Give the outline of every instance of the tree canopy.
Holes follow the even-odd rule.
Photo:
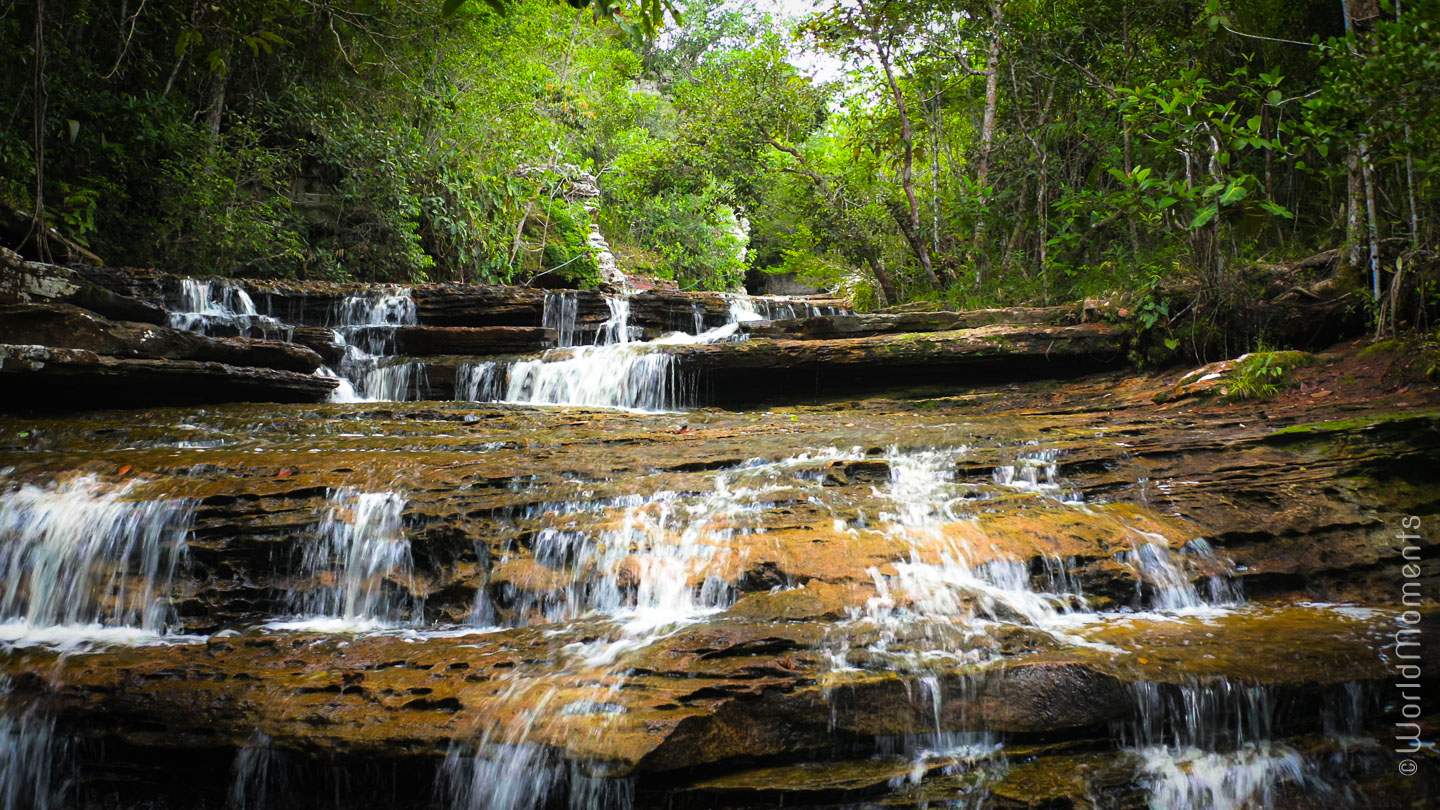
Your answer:
[[[113,264],[156,265],[179,272],[376,280],[597,283],[589,226],[597,224],[628,269],[693,287],[732,288],[777,273],[848,294],[864,306],[940,297],[956,304],[1050,302],[1192,278],[1217,295],[1243,284],[1236,267],[1340,246],[1376,296],[1402,259],[1435,249],[1440,145],[1440,0],[1388,4],[1374,0],[826,0],[798,17],[773,17],[742,3],[581,0],[266,0],[238,5],[176,0],[53,3],[12,1],[0,21],[10,65],[0,87],[14,103],[0,147],[4,201],[20,209],[41,201],[51,223]],[[566,192],[581,172],[598,177],[598,211]]]

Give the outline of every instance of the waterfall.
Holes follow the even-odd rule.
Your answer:
[[[57,735],[55,719],[29,706],[11,708],[0,705],[0,810],[61,810],[68,806],[66,799],[70,786],[59,772],[66,759],[66,741]]]
[[[282,629],[315,629],[364,630],[390,626],[409,615],[418,617],[421,608],[418,599],[407,605],[406,601],[385,592],[386,579],[410,583],[413,568],[409,541],[404,537],[402,514],[408,499],[396,492],[362,492],[349,486],[331,491],[329,508],[301,553],[300,576],[321,582],[317,587],[292,594],[291,605],[303,618],[270,625]]]
[[[178,305],[169,315],[169,325],[175,328],[212,336],[244,336],[263,337],[275,332],[287,337],[288,329],[273,318],[259,315],[251,298],[243,287],[231,280],[185,278],[180,281],[180,299]]]
[[[543,303],[542,326],[556,331],[557,337],[556,347],[567,348],[575,345],[575,334],[578,311],[577,295],[573,291],[545,292]]]
[[[333,401],[403,401],[423,398],[428,390],[423,362],[413,360],[395,361],[395,332],[398,327],[415,325],[417,321],[416,309],[410,288],[399,287],[380,290],[368,295],[348,296],[334,306],[330,318],[337,339],[344,347],[344,356],[334,374],[350,382],[351,390],[337,389]]]
[[[231,786],[227,800],[227,810],[266,810],[287,806],[281,798],[286,792],[286,775],[283,758],[274,748],[270,737],[258,729],[238,752],[232,769]]]
[[[643,344],[622,344],[613,346],[587,346],[564,350],[569,355],[559,360],[550,352],[540,359],[515,362],[509,369],[509,381],[504,401],[522,404],[540,404],[614,408],[656,412],[674,410],[690,406],[696,401],[696,385],[678,366],[670,355],[652,351]]]
[[[1136,602],[1143,605],[1144,585],[1151,591],[1150,608],[1164,612],[1188,612],[1205,611],[1243,603],[1243,597],[1233,577],[1233,568],[1228,561],[1218,558],[1209,543],[1202,538],[1196,538],[1185,545],[1178,554],[1172,553],[1164,536],[1140,531],[1132,528],[1130,532],[1140,539],[1134,542],[1132,551],[1119,554],[1117,560],[1133,567],[1138,576]],[[1185,563],[1190,561],[1213,570],[1224,571],[1208,578],[1208,598],[1200,594]]]
[[[1323,797],[1335,806],[1342,797],[1321,774],[1318,767],[1290,747],[1272,742],[1271,735],[1275,701],[1268,688],[1219,680],[1172,685],[1138,682],[1130,688],[1136,702],[1136,719],[1118,730],[1138,764],[1141,782],[1150,792],[1150,807],[1160,810],[1241,810],[1245,808],[1273,808],[1280,788],[1287,786],[1313,799]]]
[[[735,309],[729,324],[702,332],[703,318],[696,316],[696,334],[677,332],[646,342],[636,341],[636,329],[630,325],[631,300],[626,296],[606,297],[609,316],[598,328],[595,345],[549,350],[538,359],[518,361],[508,367],[508,383],[501,401],[519,404],[537,404],[611,408],[655,412],[671,411],[694,406],[698,401],[698,384],[693,375],[682,369],[672,355],[656,349],[662,346],[703,344],[743,338],[737,333]],[[569,330],[573,342],[573,303],[558,295],[548,298],[545,319]]]
[[[1035,626],[1049,625],[1059,612],[1057,605],[1069,602],[1054,596],[1036,593],[1030,586],[1027,566],[1021,561],[993,561],[984,565],[972,565],[972,550],[944,530],[945,524],[959,521],[952,508],[963,498],[954,485],[954,465],[965,449],[892,452],[887,456],[891,475],[888,489],[884,493],[896,510],[880,516],[887,523],[886,532],[909,548],[909,560],[895,563],[896,574],[889,578],[872,569],[878,596],[870,602],[870,617],[883,625],[907,622],[913,618],[971,619],[976,611],[989,618],[1016,616]],[[907,607],[898,607],[897,591],[906,597]]]
[[[482,402],[495,402],[503,398],[506,390],[505,385],[508,366],[490,361],[476,363],[467,363],[457,369],[455,381],[455,400]]]
[[[185,542],[193,518],[194,502],[183,500],[126,500],[130,486],[107,489],[94,477],[84,476],[46,487],[26,483],[0,494],[0,611],[0,638],[9,641],[58,641],[75,634],[126,637],[121,628],[153,635],[167,631],[173,612],[165,598],[186,548]]]

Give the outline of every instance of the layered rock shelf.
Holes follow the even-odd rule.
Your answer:
[[[654,290],[564,291],[458,285],[395,286],[213,280],[9,262],[0,281],[0,382],[8,391],[0,437],[0,772],[35,786],[31,807],[474,810],[805,807],[1290,808],[1422,806],[1440,785],[1433,749],[1416,749],[1417,773],[1396,775],[1394,662],[1414,660],[1421,690],[1435,687],[1439,647],[1408,629],[1440,620],[1430,593],[1440,577],[1430,531],[1396,543],[1402,520],[1428,522],[1440,497],[1440,390],[1395,378],[1393,358],[1350,345],[1294,363],[1293,384],[1269,401],[1234,401],[1223,383],[1234,364],[1142,374],[1122,369],[1130,344],[1121,313],[1105,304],[956,313],[851,314],[824,302]],[[1430,706],[1416,721],[1426,734],[1438,722]]]
[[[62,499],[77,503],[164,504],[184,512],[185,558],[165,581],[124,573],[130,588],[150,587],[172,618],[124,644],[97,630],[0,627],[9,712],[42,713],[69,751],[70,794],[94,806],[223,806],[236,792],[358,807],[484,807],[520,773],[591,807],[919,806],[984,800],[994,806],[1149,807],[1165,773],[1156,762],[1253,775],[1277,807],[1314,807],[1340,785],[1376,807],[1411,806],[1437,787],[1434,767],[1400,780],[1387,751],[1337,742],[1389,734],[1385,708],[1402,609],[1394,584],[1397,516],[1426,513],[1439,495],[1440,393],[1384,386],[1384,358],[1360,365],[1350,355],[1321,355],[1296,390],[1273,403],[1154,399],[1181,376],[1102,373],[1064,383],[969,384],[963,392],[842,400],[756,411],[693,410],[681,415],[472,403],[250,405],[0,419],[0,465],[12,483],[0,515]],[[369,573],[306,562],[317,541],[358,543],[405,551]],[[1163,744],[1170,734],[1210,750],[1202,761]],[[1428,689],[1440,664],[1427,644],[1420,660]],[[1422,578],[1437,579],[1426,538]],[[268,777],[246,768],[262,757]]]

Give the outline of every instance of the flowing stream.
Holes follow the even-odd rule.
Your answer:
[[[103,420],[75,429],[94,449],[47,425],[35,428],[54,464],[13,453],[0,466],[0,645],[15,656],[55,655],[53,683],[63,684],[69,655],[101,670],[123,655],[141,707],[173,671],[197,695],[214,682],[251,690],[215,712],[226,738],[187,761],[213,781],[207,805],[246,810],[295,806],[292,796],[464,810],[615,810],[669,806],[990,807],[1012,800],[1037,761],[1084,782],[1047,807],[1081,796],[1094,807],[1206,810],[1365,805],[1349,773],[1374,758],[1375,683],[1312,669],[1293,683],[1220,646],[1254,626],[1353,627],[1379,635],[1393,618],[1365,607],[1252,602],[1230,550],[1179,514],[1143,503],[1146,481],[1117,479],[1085,453],[1112,441],[1099,430],[1052,429],[1030,416],[978,416],[870,403],[798,410],[674,413],[699,406],[699,383],[672,360],[671,346],[741,343],[744,322],[834,314],[813,305],[731,296],[723,318],[697,304],[671,313],[679,328],[658,336],[635,325],[635,296],[614,294],[586,321],[575,292],[546,293],[542,322],[557,345],[536,354],[461,358],[453,371],[454,403],[401,404],[430,396],[440,360],[401,356],[396,335],[418,323],[415,290],[379,286],[329,305],[322,318],[343,352],[323,373],[343,380],[332,406],[195,409],[174,426]],[[65,700],[47,703],[6,680],[0,690],[0,810],[49,810],[129,777],[81,740],[97,735]],[[211,335],[294,336],[235,283],[185,280],[170,324]],[[256,670],[221,666],[238,649]],[[294,717],[324,741],[312,749]],[[145,670],[144,654],[175,656]],[[241,709],[274,698],[274,712]],[[378,784],[394,792],[355,801]]]

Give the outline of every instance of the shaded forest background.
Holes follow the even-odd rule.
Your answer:
[[[598,282],[588,231],[597,222],[627,271],[674,280],[682,288],[731,289],[774,272],[849,296],[862,308],[926,298],[961,305],[1054,302],[1186,281],[1222,300],[1248,295],[1244,268],[1335,248],[1362,305],[1375,307],[1399,274],[1407,295],[1433,304],[1440,292],[1432,267],[1440,193],[1440,0],[1009,0],[989,2],[820,1],[810,13],[774,18],[742,4],[695,0],[676,9],[582,8],[541,0],[443,5],[437,0],[260,0],[243,4],[167,0],[27,0],[2,6],[5,112],[0,140],[0,200],[31,212],[40,198],[47,221],[111,265],[156,266],[175,273],[408,282],[431,280],[592,285]],[[580,171],[595,175],[604,193],[595,212],[567,193]],[[738,250],[738,223],[749,227],[748,250]],[[663,19],[663,29],[647,36],[645,20]]]

